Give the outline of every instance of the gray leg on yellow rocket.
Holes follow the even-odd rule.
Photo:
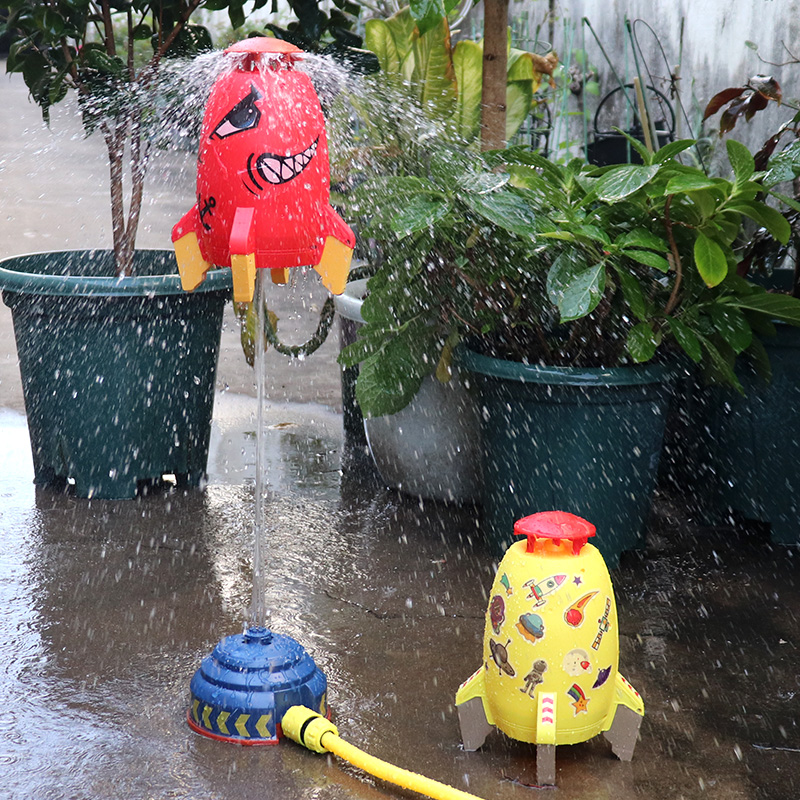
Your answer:
[[[605,738],[609,741],[612,747],[612,751],[621,761],[628,761],[632,759],[641,723],[643,717],[624,705],[618,705],[613,722],[609,730],[604,733]]]
[[[538,744],[536,747],[536,780],[538,785],[545,786],[554,786],[556,782],[556,745],[548,744]]]
[[[475,697],[457,706],[458,710],[462,742],[465,750],[472,751],[479,749],[483,744],[486,737],[493,727],[487,720],[481,697]]]

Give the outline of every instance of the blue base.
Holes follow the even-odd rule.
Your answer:
[[[225,637],[202,662],[190,685],[192,700],[187,717],[190,728],[211,738],[247,745],[276,744],[281,733],[280,724],[284,714],[291,706],[301,704],[327,717],[327,679],[299,643],[291,637],[274,633],[265,628],[252,627],[243,634]]]

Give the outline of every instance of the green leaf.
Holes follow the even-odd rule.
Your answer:
[[[728,156],[736,179],[737,185],[743,183],[751,178],[755,171],[755,162],[753,157],[747,147],[741,143],[732,139],[728,139],[726,143]]]
[[[414,78],[421,90],[420,100],[423,106],[429,108],[436,118],[451,119],[455,111],[457,94],[456,78],[453,68],[448,25],[446,19],[442,18],[441,22],[413,40],[413,51],[415,64]]]
[[[135,40],[147,40],[151,38],[153,34],[152,29],[146,24],[142,23],[134,27],[131,32],[132,38]]]
[[[724,280],[727,275],[728,269],[727,260],[724,252],[720,245],[700,232],[694,244],[694,258],[697,269],[707,286],[712,287],[716,286]]]
[[[616,245],[623,248],[632,247],[643,249],[655,250],[661,252],[665,252],[669,249],[666,241],[662,238],[654,234],[645,228],[638,227],[630,231],[625,233],[615,240]]]
[[[739,354],[749,347],[753,337],[752,330],[744,315],[737,309],[731,306],[727,307],[718,303],[713,303],[708,308],[708,313],[714,324],[716,330],[727,343],[735,353]]]
[[[791,226],[786,218],[777,210],[763,203],[756,201],[746,201],[738,200],[729,204],[727,208],[745,215],[756,221],[760,225],[767,229],[772,236],[782,244],[787,244],[791,236]]]
[[[653,330],[649,324],[645,322],[640,322],[629,331],[626,343],[626,347],[633,360],[637,363],[641,363],[646,362],[653,358],[661,339],[660,335]]]
[[[559,255],[554,261],[548,273],[546,284],[548,295],[552,303],[558,308],[562,322],[578,319],[587,315],[596,308],[605,290],[606,276],[605,266],[602,262],[590,265],[582,255],[576,255],[568,251]]]
[[[442,0],[410,0],[410,8],[411,14],[417,25],[422,36],[442,21],[445,15],[445,9]]]
[[[610,246],[611,242],[606,231],[599,226],[585,224],[578,226],[573,229],[576,238],[583,239],[602,245],[604,248]]]
[[[695,140],[687,139],[668,143],[658,150],[653,157],[653,161],[660,164],[672,159],[680,153],[696,145]]]
[[[434,226],[437,222],[447,215],[450,209],[450,203],[444,198],[419,195],[410,200],[405,208],[397,213],[391,221],[391,228],[400,235],[407,235],[416,231]]]
[[[463,40],[457,43],[453,51],[453,62],[458,90],[456,106],[455,125],[458,135],[466,142],[474,141],[478,137],[480,125],[482,82],[483,50],[480,44],[471,40]]]
[[[629,248],[624,248],[622,251],[626,257],[630,258],[644,265],[655,269],[663,273],[669,272],[670,268],[670,263],[665,257],[648,250]]]
[[[660,166],[654,165],[647,166],[641,165],[627,165],[610,170],[597,180],[595,189],[598,199],[612,203],[622,199],[634,193],[651,181],[658,172]]]
[[[612,129],[623,136],[627,141],[631,148],[639,155],[642,160],[642,163],[649,166],[653,163],[653,155],[647,148],[643,142],[626,131],[616,127]]]
[[[740,309],[752,311],[762,314],[771,319],[777,320],[800,327],[800,299],[783,294],[762,292],[742,297],[725,297],[724,302]]]
[[[794,140],[787,148],[772,156],[769,160],[768,169],[763,178],[763,182],[765,186],[772,186],[784,182],[792,180],[800,174],[800,140]]]
[[[499,191],[485,194],[468,194],[463,197],[464,201],[471,210],[499,227],[524,237],[531,237],[536,231],[536,219],[533,211],[526,201],[517,194],[511,191]]]
[[[734,371],[732,364],[707,337],[701,336],[699,338],[704,350],[708,356],[712,369],[716,374],[717,378],[728,384],[740,394],[744,395],[744,390]]]
[[[41,21],[41,29],[53,39],[61,37],[64,32],[65,26],[64,18],[56,11],[52,9],[46,9],[43,14]]]
[[[648,317],[648,311],[641,285],[637,277],[628,271],[622,268],[617,268],[616,272],[622,291],[624,297],[635,317],[641,321],[646,321]]]
[[[707,219],[713,216],[717,210],[718,198],[716,191],[708,189],[689,191],[688,196],[691,201],[697,208],[702,219]]]
[[[416,318],[400,328],[396,335],[386,339],[381,349],[361,363],[356,388],[357,399],[364,416],[369,417],[396,413],[406,406],[417,393],[424,377],[432,373],[440,359],[437,350],[438,339],[433,330]]]
[[[702,347],[699,339],[692,329],[680,320],[673,318],[667,318],[667,324],[671,333],[677,343],[682,349],[695,363],[699,363],[702,359]]]
[[[771,382],[772,378],[772,369],[769,355],[763,343],[755,336],[751,345],[746,351],[747,355],[752,361],[759,376],[767,383]]]
[[[708,177],[698,171],[697,173],[681,173],[671,178],[668,182],[664,191],[664,195],[674,194],[678,194],[712,188],[718,188],[718,183],[717,179]]]
[[[236,30],[244,25],[246,17],[243,5],[232,2],[228,9],[228,14],[232,27]]]

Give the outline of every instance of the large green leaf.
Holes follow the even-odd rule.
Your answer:
[[[726,143],[727,150],[729,158],[736,180],[736,184],[741,184],[749,180],[755,172],[755,162],[753,157],[748,148],[743,144],[730,138]]]
[[[699,339],[692,329],[682,321],[675,318],[667,318],[667,324],[675,340],[683,350],[694,362],[699,363],[702,359],[702,347]]]
[[[665,257],[649,250],[630,248],[626,248],[622,251],[628,257],[639,263],[657,270],[663,273],[667,273],[670,268],[670,263]]]
[[[518,235],[526,237],[532,236],[536,231],[536,219],[532,209],[524,199],[514,192],[501,190],[483,194],[467,194],[462,198],[472,211],[502,228]]]
[[[724,251],[718,243],[701,233],[697,238],[694,245],[694,258],[697,269],[707,286],[712,287],[716,286],[724,280],[727,275],[728,267],[727,261]]]
[[[729,209],[746,215],[768,230],[770,234],[782,244],[787,244],[791,235],[791,227],[788,221],[779,211],[758,201],[736,201],[728,204]]]
[[[764,292],[742,297],[726,297],[724,302],[735,307],[760,313],[772,319],[782,321],[793,325],[800,326],[800,299],[782,294]]]
[[[390,75],[400,73],[402,60],[389,26],[384,19],[370,19],[365,24],[365,47],[374,53],[378,58],[381,70],[385,73]]]
[[[450,202],[445,198],[419,195],[410,199],[407,205],[396,214],[392,220],[391,225],[392,229],[399,234],[406,235],[430,227],[447,215],[450,209]]]
[[[606,275],[604,263],[590,264],[582,256],[576,256],[568,252],[558,255],[548,273],[546,285],[549,298],[559,310],[562,323],[584,317],[595,309],[605,291]]]
[[[653,250],[664,252],[668,251],[668,243],[662,238],[654,234],[645,228],[638,227],[621,235],[615,242],[616,245],[622,247],[630,247]]]
[[[391,76],[402,75],[405,79],[410,79],[414,61],[412,50],[412,42],[415,34],[416,24],[407,7],[385,20],[379,19],[368,20],[365,25],[365,47],[376,54],[383,72]]]
[[[694,140],[688,140],[680,140],[668,143],[661,148],[654,154],[653,159],[654,163],[663,163],[673,158],[680,153],[697,144]]]
[[[666,185],[664,192],[665,195],[689,192],[712,188],[718,188],[719,184],[717,179],[708,177],[699,172],[689,172],[678,174],[671,178]]]
[[[517,133],[530,112],[533,95],[532,81],[512,81],[507,83],[506,94],[506,129],[505,138],[509,142]]]
[[[410,12],[415,20],[421,34],[423,35],[440,23],[447,13],[453,9],[457,4],[457,0],[410,0]]]
[[[413,78],[418,84],[421,90],[420,99],[423,105],[429,109],[434,116],[450,120],[455,112],[457,92],[456,80],[452,59],[449,27],[446,18],[442,18],[439,24],[413,40],[413,49],[415,65]]]
[[[539,82],[539,75],[534,70],[532,57],[530,53],[512,48],[509,53],[507,71],[506,112],[506,140],[510,141],[516,134],[530,113],[533,94]]]
[[[763,179],[764,185],[769,186],[773,186],[777,184],[792,180],[800,174],[800,140],[794,140],[787,148],[772,156],[769,160],[768,169]]]
[[[743,313],[738,309],[732,306],[727,306],[717,303],[713,303],[708,308],[708,312],[717,332],[727,343],[735,353],[739,354],[749,347],[753,338],[752,330]]]
[[[464,40],[457,43],[453,51],[453,63],[457,84],[457,97],[455,123],[457,133],[465,141],[470,142],[475,140],[479,133],[481,109],[483,49],[479,43],[471,40]]]
[[[640,321],[646,321],[648,314],[647,304],[645,300],[641,285],[637,277],[623,268],[617,268],[616,273],[626,301],[630,307],[633,314]]]
[[[652,359],[661,340],[660,334],[653,330],[650,323],[640,322],[630,330],[626,342],[626,347],[633,360],[638,363],[646,362]]]
[[[627,165],[611,169],[598,179],[595,188],[596,195],[601,200],[612,203],[631,195],[651,181],[659,171],[659,165]]]
[[[436,334],[421,319],[414,319],[402,327],[395,336],[386,339],[381,349],[360,363],[356,394],[360,408],[366,417],[378,416],[395,413],[405,407],[416,394],[424,377],[434,371],[439,359]]]

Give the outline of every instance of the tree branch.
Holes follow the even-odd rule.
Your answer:
[[[506,112],[508,28],[508,12],[509,0],[484,0],[484,28],[481,125],[481,150],[501,149],[505,144]]]

